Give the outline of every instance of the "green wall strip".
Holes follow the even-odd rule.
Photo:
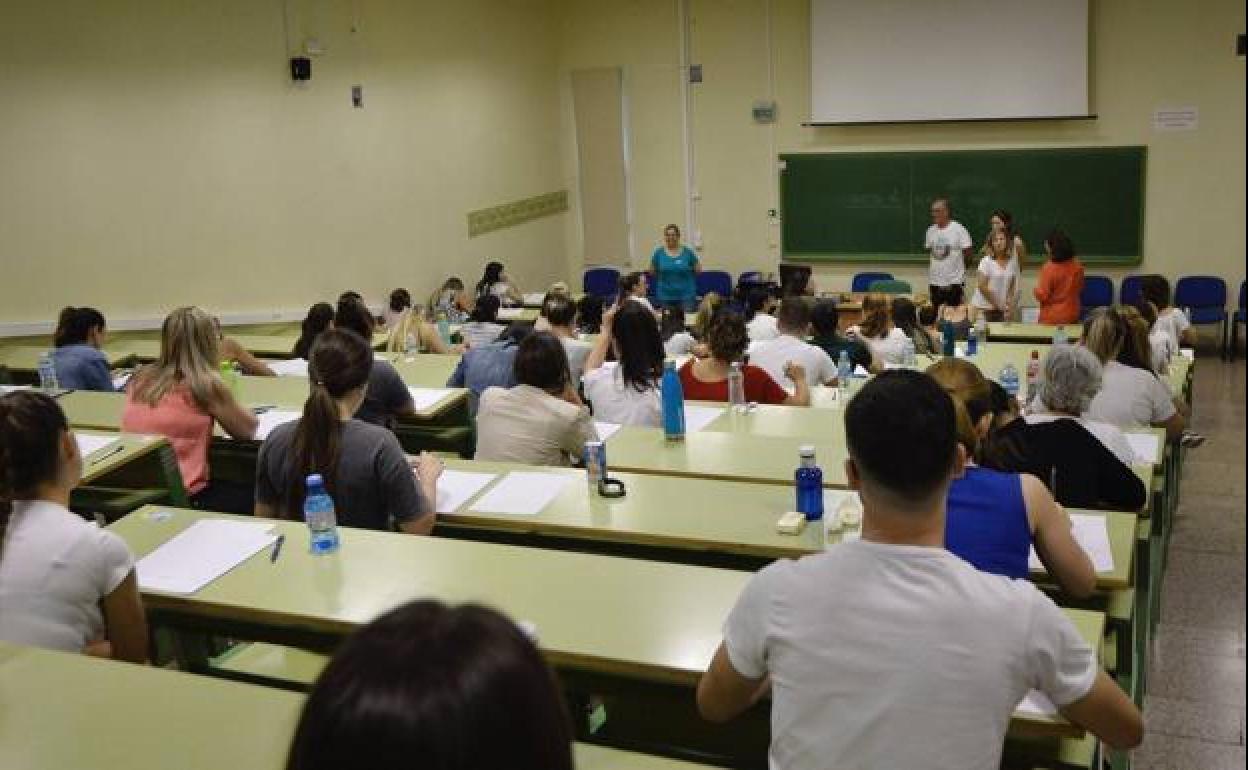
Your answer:
[[[469,234],[472,237],[564,212],[568,211],[568,190],[561,190],[556,192],[548,193],[471,212],[467,215]]]

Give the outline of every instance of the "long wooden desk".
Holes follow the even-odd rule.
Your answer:
[[[172,451],[164,437],[133,434],[127,434],[96,430],[81,430],[84,434],[117,439],[118,444],[94,452],[84,457],[82,483],[90,484],[102,479],[119,476],[124,468],[132,475],[141,475],[150,481],[161,481],[160,461],[157,455],[163,450]]]
[[[301,694],[161,669],[0,643],[0,678],[6,703],[0,723],[0,766],[7,768],[90,768],[94,770],[220,770],[224,768],[279,770],[285,766],[288,749],[305,698]],[[574,745],[576,765],[580,770],[694,770],[698,765],[584,744]]]
[[[1058,326],[1037,323],[1003,322],[988,322],[988,339],[994,342],[1037,343],[1046,344],[1051,343]],[[1062,325],[1069,341],[1078,341],[1081,337],[1083,324],[1077,323]]]

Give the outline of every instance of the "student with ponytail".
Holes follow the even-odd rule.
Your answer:
[[[307,474],[321,474],[334,501],[339,525],[378,530],[398,529],[409,534],[429,534],[433,529],[437,482],[443,464],[433,455],[422,454],[413,469],[392,431],[353,418],[365,398],[374,361],[372,349],[357,333],[333,328],[322,333],[313,347],[309,364],[310,391],[300,420],[280,425],[271,432],[259,451],[256,474],[255,516],[301,520]]]
[[[130,551],[118,536],[87,522],[67,509],[71,492],[80,482],[83,462],[78,445],[56,400],[35,391],[17,391],[0,397],[0,641],[141,662],[147,659],[147,629]]]
[[[54,339],[55,349],[52,354],[60,387],[74,390],[115,391],[107,359],[100,350],[106,338],[106,323],[102,314],[96,309],[87,307],[66,307],[60,313]]]

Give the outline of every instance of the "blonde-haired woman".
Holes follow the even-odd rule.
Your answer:
[[[420,314],[409,311],[398,317],[392,325],[386,345],[386,351],[403,353],[413,351],[436,353],[461,352],[457,350],[453,351],[442,339],[436,327],[425,320]]]
[[[250,485],[210,479],[208,452],[215,421],[233,438],[251,440],[259,423],[253,413],[239,404],[219,375],[220,353],[218,336],[211,317],[197,307],[181,307],[169,314],[162,326],[160,356],[156,362],[139,370],[130,382],[121,421],[122,429],[129,432],[161,435],[167,438],[173,447],[184,483],[194,505],[200,509],[246,514],[254,508]]]

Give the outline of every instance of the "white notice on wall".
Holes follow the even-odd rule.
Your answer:
[[[1169,132],[1180,131],[1192,131],[1197,130],[1199,121],[1199,112],[1197,107],[1189,106],[1190,107],[1159,108],[1155,110],[1153,118],[1153,126],[1155,131]]]

